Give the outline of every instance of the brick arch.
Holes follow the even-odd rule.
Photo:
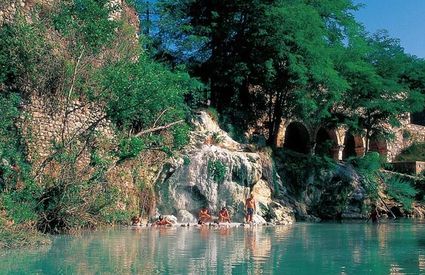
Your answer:
[[[286,128],[285,130],[283,146],[284,148],[289,149],[296,152],[306,154],[310,152],[310,144],[311,140],[309,132],[306,126],[299,122],[291,122]]]
[[[388,148],[387,143],[385,140],[379,139],[373,139],[373,137],[370,141],[369,146],[369,151],[373,152],[377,152],[382,156],[386,158],[387,158],[388,154]]]
[[[358,135],[354,135],[348,132],[346,132],[343,145],[344,145],[344,148],[342,154],[342,159],[346,159],[350,157],[359,157],[364,155],[365,149],[364,143],[362,137]]]
[[[316,133],[316,137],[315,154],[323,155],[327,155],[331,157],[336,160],[338,159],[339,148],[338,145],[338,138],[336,132],[337,131],[333,129],[331,130],[320,127]]]

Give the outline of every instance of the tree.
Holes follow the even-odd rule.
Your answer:
[[[162,43],[162,51],[164,55],[169,55],[177,63],[183,62],[189,65],[193,74],[200,77],[206,83],[210,84],[212,105],[222,111],[233,104],[232,100],[236,101],[242,98],[237,95],[243,89],[247,90],[250,71],[248,67],[250,56],[252,52],[251,38],[256,23],[263,14],[271,1],[261,1],[255,0],[243,1],[239,0],[225,1],[188,1],[184,0],[178,1],[163,0],[158,3],[161,16],[160,29],[158,36]]]
[[[399,126],[399,121],[402,114],[422,109],[424,97],[417,90],[411,89],[405,80],[408,73],[409,64],[412,58],[405,54],[397,39],[390,38],[386,32],[379,32],[373,36],[366,38],[365,44],[353,45],[347,50],[343,67],[341,70],[350,83],[350,87],[343,97],[341,110],[346,118],[345,122],[353,131],[360,132],[364,129],[366,141],[366,151],[369,151],[369,143],[372,138],[381,138],[391,133],[390,126]]]
[[[254,75],[265,77],[258,82],[267,98],[269,113],[269,144],[275,144],[278,130],[282,119],[288,120],[294,118],[301,119],[313,125],[322,125],[323,120],[330,117],[330,111],[342,92],[347,88],[347,84],[335,68],[332,56],[335,45],[340,45],[345,36],[341,34],[337,41],[334,32],[329,31],[328,23],[330,19],[324,12],[324,8],[318,1],[280,1],[268,10],[260,24],[262,32],[258,40],[258,46],[255,50],[256,53],[261,52],[260,71]],[[344,26],[345,22],[334,17],[332,28],[336,26]],[[348,5],[341,8],[340,13],[347,13],[352,6]]]
[[[329,115],[328,110],[346,84],[333,67],[330,48],[330,44],[341,43],[353,20],[348,12],[355,8],[350,1],[309,1],[303,0],[293,1],[281,0],[259,1],[252,0],[248,1],[172,1],[164,0],[159,2],[159,7],[162,17],[159,34],[163,47],[175,62],[184,62],[188,64],[193,74],[199,76],[210,85],[212,105],[222,113],[230,114],[233,119],[246,127],[266,114],[269,118],[269,142],[273,143],[282,118],[288,119],[297,116],[302,119],[309,117],[316,112],[320,117]]]

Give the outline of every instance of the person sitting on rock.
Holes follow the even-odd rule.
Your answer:
[[[218,214],[219,218],[219,222],[226,222],[226,220],[229,224],[231,222],[229,214],[227,209],[224,205],[221,210],[220,210]]]
[[[165,218],[161,215],[160,215],[158,219],[154,224],[154,225],[161,226],[173,225],[173,223]]]
[[[204,206],[205,207],[202,207],[199,213],[199,217],[198,224],[203,224],[207,222],[211,222],[212,220],[212,218],[210,214],[209,213],[208,209]]]

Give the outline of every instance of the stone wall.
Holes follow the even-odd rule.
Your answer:
[[[1,26],[5,23],[13,21],[14,18],[16,14],[19,9],[23,9],[25,8],[27,4],[27,0],[0,0],[0,26]]]
[[[0,27],[5,23],[13,21],[19,11],[26,13],[36,4],[40,4],[51,5],[56,0],[0,0]],[[122,14],[126,14],[126,17],[130,19],[134,26],[138,26],[139,23],[137,14],[135,10],[131,8],[126,5],[124,0],[110,0],[110,7],[112,7],[113,11],[110,16],[112,20],[116,20],[121,19]]]
[[[55,143],[59,143],[68,141],[72,138],[93,131],[109,139],[114,138],[114,132],[109,122],[104,119],[105,115],[101,108],[93,104],[87,103],[77,100],[71,102],[66,109],[60,102],[45,98],[34,94],[31,98],[25,101],[22,106],[23,110],[22,116],[21,129],[26,141],[28,158],[36,166],[52,153],[52,149]]]
[[[411,145],[416,142],[425,142],[425,126],[417,125],[410,123],[410,119],[405,119],[407,120],[402,121],[402,127],[395,129],[394,133],[396,137],[392,141],[388,143],[388,157],[387,155],[389,161],[393,161],[396,157],[403,150]]]

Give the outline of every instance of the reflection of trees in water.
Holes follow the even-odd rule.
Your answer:
[[[425,252],[419,252],[418,259],[418,264],[419,272],[422,273],[420,274],[425,273],[425,254],[422,254]]]
[[[390,223],[377,225],[365,224],[299,224],[289,227],[219,228],[142,228],[138,230],[113,230],[105,232],[94,232],[75,237],[59,236],[51,247],[43,251],[5,254],[0,257],[0,270],[8,272],[24,274],[34,272],[53,274],[64,273],[101,274],[99,273],[134,274],[169,273],[198,274],[206,272],[224,274],[233,274],[283,273],[292,273],[302,267],[302,273],[322,273],[326,274],[357,273],[367,272],[377,274],[393,274],[408,273],[419,274],[425,272],[425,227]]]

